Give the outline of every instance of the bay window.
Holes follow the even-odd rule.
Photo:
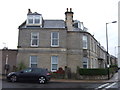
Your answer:
[[[88,58],[87,57],[83,57],[83,68],[88,68]]]
[[[83,49],[87,49],[88,48],[87,41],[87,36],[85,35],[83,35]]]

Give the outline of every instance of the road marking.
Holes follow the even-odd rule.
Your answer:
[[[104,84],[94,89],[96,89],[96,90],[104,87],[110,84],[111,83],[108,83]]]
[[[110,86],[104,87],[107,89],[115,85],[117,83],[115,82],[109,85]]]

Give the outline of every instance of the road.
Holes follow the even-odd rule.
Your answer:
[[[99,82],[101,81],[95,82],[70,82],[72,81],[63,82],[66,80],[61,81],[57,80],[59,81],[55,80],[51,80],[49,83],[45,84],[39,84],[35,82],[18,82],[14,83],[8,82],[4,80],[2,81],[0,78],[0,87],[1,89],[1,84],[3,89],[1,90],[25,90],[23,89],[27,90],[25,89],[30,90],[37,90],[35,89],[40,90],[40,89],[43,90],[43,89],[47,90],[45,89],[50,90],[50,89],[54,90],[52,89],[57,90],[55,89],[59,90],[57,89],[68,90],[75,90],[73,89],[78,90],[87,90],[85,89],[90,90],[120,90],[120,69],[119,72],[114,75],[112,79],[111,77],[112,82],[106,81],[108,82],[101,82],[103,81]]]
[[[85,89],[90,90],[110,90],[108,89],[112,90],[116,89],[114,90],[120,90],[120,89],[117,88],[120,88],[120,82],[112,82],[108,83],[102,82],[83,82],[85,83],[81,82],[60,82],[50,81],[49,83],[45,84],[39,84],[35,82],[19,82],[13,83],[5,81],[2,81],[2,88],[11,88],[10,90],[14,90],[13,88],[24,88],[28,89],[27,88],[31,89],[31,88],[33,89],[38,88],[36,89],[41,88],[49,88],[47,89],[54,88],[62,88],[66,90],[67,90],[68,87],[69,89],[72,88],[72,90],[76,89],[74,88],[79,88],[79,90],[87,90]]]

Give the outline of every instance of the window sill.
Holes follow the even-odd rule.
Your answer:
[[[33,47],[39,47],[37,46],[32,46],[31,44],[31,47],[35,48]]]
[[[83,48],[83,50],[87,50],[89,48]]]
[[[59,45],[51,45],[51,47],[59,47]]]
[[[51,70],[51,72],[56,72],[58,70]]]

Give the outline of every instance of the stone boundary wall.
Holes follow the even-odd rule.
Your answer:
[[[107,80],[108,79],[108,75],[102,75],[92,76],[82,75],[78,75],[77,78],[79,80]],[[113,75],[114,74],[110,74],[110,79]]]

